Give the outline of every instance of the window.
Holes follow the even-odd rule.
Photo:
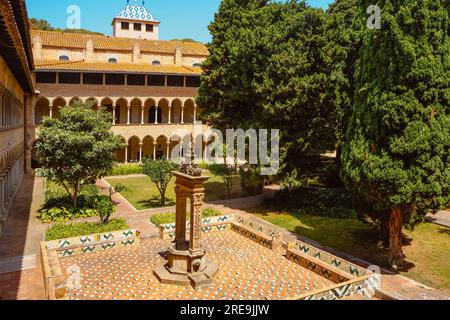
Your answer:
[[[141,75],[131,74],[127,76],[127,85],[134,86],[141,86],[145,85],[145,75]]]
[[[81,74],[79,73],[59,73],[59,83],[64,84],[80,84],[81,82]]]
[[[203,65],[200,63],[195,63],[194,62],[193,67],[200,67]]]
[[[129,22],[121,22],[121,29],[124,30],[129,30]]]
[[[200,77],[194,76],[188,76],[190,77],[186,77],[186,86],[189,87],[200,87]]]
[[[165,86],[165,76],[157,75],[149,75],[148,78],[148,85],[151,86]]]
[[[36,75],[36,82],[39,83],[56,83],[56,73],[50,72],[37,72]]]
[[[68,61],[70,60],[69,56],[65,55],[60,55],[59,57],[59,61]]]
[[[149,32],[153,32],[154,31],[153,27],[154,28],[152,24],[147,24],[146,27],[146,31]]]
[[[183,87],[184,85],[184,77],[182,76],[168,76],[168,83],[167,81],[168,86],[177,87]]]
[[[103,83],[103,74],[89,73],[84,73],[83,76],[83,84],[94,85],[102,85]]]
[[[125,85],[125,75],[121,74],[106,74],[105,79],[106,86],[107,85]]]
[[[142,29],[142,25],[139,23],[134,23],[134,31],[141,31]]]
[[[160,61],[156,60],[152,62],[152,65],[157,66],[161,65]]]
[[[116,58],[108,58],[108,63],[117,63],[118,61],[118,59]]]

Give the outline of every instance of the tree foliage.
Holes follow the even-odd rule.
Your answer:
[[[355,101],[347,135],[348,143],[344,146],[342,156],[342,173],[348,187],[352,189],[358,200],[359,213],[367,214],[389,226],[390,262],[393,267],[402,265],[401,234],[402,225],[414,224],[430,211],[436,211],[448,203],[450,191],[450,107],[450,45],[448,33],[449,17],[441,2],[432,0],[392,0],[378,2],[382,10],[382,30],[364,30],[359,64],[356,72]],[[363,1],[361,11],[368,7],[370,1]]]
[[[227,199],[231,198],[231,193],[233,185],[233,178],[235,174],[235,171],[233,167],[229,165],[225,164],[217,164],[215,163],[208,166],[208,170],[213,174],[220,177],[222,180],[227,190]]]
[[[311,8],[302,1],[291,1],[284,3],[261,1],[223,0],[213,23],[209,26],[213,39],[209,45],[210,55],[203,65],[204,73],[197,101],[204,110],[202,114],[203,120],[221,130],[232,127],[245,129],[276,128],[280,129],[281,141],[281,157],[288,169],[297,166],[303,156],[321,153],[336,147],[336,138],[333,127],[336,114],[332,103],[327,75],[330,63],[330,58],[323,49],[326,45],[325,24],[325,13],[320,9]]]
[[[144,174],[146,174],[156,186],[160,194],[161,198],[161,206],[164,207],[165,205],[165,196],[167,188],[173,176],[172,172],[177,170],[180,166],[174,162],[163,159],[159,160],[154,160],[150,158],[146,158],[143,162]]]
[[[84,29],[71,29],[67,28],[63,29],[53,27],[47,20],[41,19],[31,18],[29,21],[32,29],[38,30],[51,31],[58,31],[70,33],[92,34],[95,35],[104,35],[101,33],[92,31]]]
[[[36,154],[42,167],[40,172],[48,179],[62,185],[72,198],[74,207],[78,205],[78,197],[82,188],[92,184],[98,179],[111,172],[115,164],[115,154],[122,146],[121,140],[111,132],[111,116],[104,110],[94,111],[89,103],[76,102],[71,106],[60,108],[60,119],[45,117],[41,125],[36,146]]]

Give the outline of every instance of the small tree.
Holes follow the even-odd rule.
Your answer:
[[[149,158],[146,158],[143,163],[144,172],[151,180],[156,186],[160,194],[161,198],[161,206],[164,207],[165,205],[165,196],[167,188],[173,176],[172,172],[178,169],[180,167],[175,163],[164,159],[158,160],[153,160]]]
[[[96,201],[95,205],[95,209],[96,209],[100,218],[100,222],[103,224],[107,224],[112,214],[115,212],[116,208],[114,204],[108,196],[100,196]]]
[[[219,164],[211,164],[208,169],[213,174],[220,177],[225,185],[227,190],[227,198],[231,198],[231,193],[233,185],[234,168],[231,166]]]
[[[78,204],[78,197],[82,188],[93,183],[112,170],[115,164],[115,152],[123,146],[120,138],[114,135],[111,130],[111,118],[109,113],[102,109],[98,111],[93,110],[91,104],[77,101],[71,106],[60,108],[60,118],[56,119],[47,117],[43,120],[36,145],[36,154],[42,166],[40,173],[46,178],[63,186],[72,199],[75,208]]]

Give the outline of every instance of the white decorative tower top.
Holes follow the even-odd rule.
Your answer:
[[[134,4],[131,5],[129,0],[127,0],[127,5],[113,20],[113,35],[116,37],[123,37],[141,39],[159,40],[159,26],[160,22],[154,18],[150,11],[145,8],[145,2],[142,0],[142,5],[138,5],[137,0],[134,0]]]

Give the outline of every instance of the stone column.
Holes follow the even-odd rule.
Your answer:
[[[156,160],[156,151],[157,143],[154,143],[153,146],[153,160]]]
[[[158,106],[155,106],[155,124],[158,124]]]
[[[143,142],[139,143],[139,163],[142,163],[143,147],[143,143],[141,143]]]
[[[131,123],[131,106],[128,106],[127,109],[127,125],[130,125]]]
[[[197,121],[197,106],[194,106],[193,122],[195,125]]]
[[[176,199],[176,212],[178,213],[176,216],[175,238],[176,250],[186,250],[186,210],[187,197],[180,187],[175,187]]]
[[[182,106],[181,109],[181,124],[184,124],[184,106]]]
[[[125,149],[125,163],[128,163],[128,145]]]
[[[202,246],[201,238],[202,232],[201,228],[202,226],[202,208],[203,202],[205,195],[204,193],[195,193],[192,195],[191,204],[190,229],[190,236],[189,251],[194,252],[201,251],[203,247]]]
[[[169,105],[168,108],[169,109],[168,112],[168,124],[172,124],[171,118],[172,114],[172,106]]]
[[[53,118],[53,106],[49,106],[49,117],[52,118]]]
[[[113,114],[112,112],[113,117],[112,124],[115,125],[116,123],[116,106],[113,106],[112,108],[113,110]]]
[[[169,160],[170,160],[170,142],[167,142],[166,149],[166,159]]]
[[[142,106],[141,109],[141,125],[144,125],[144,112],[145,106]]]

